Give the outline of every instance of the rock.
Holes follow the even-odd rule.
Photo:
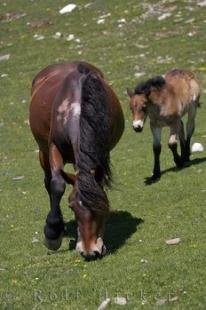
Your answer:
[[[179,238],[173,238],[175,239],[171,239],[164,241],[167,243],[165,244],[171,245],[175,245],[180,243],[181,239]]]
[[[74,34],[70,34],[66,37],[66,41],[69,41],[74,40],[75,37]]]
[[[171,16],[172,14],[168,12],[169,13],[165,13],[158,17],[158,20],[161,21]]]
[[[167,303],[167,299],[160,299],[156,301],[156,305],[158,306],[165,305],[163,304]]]
[[[127,299],[124,297],[115,297],[114,299],[114,303],[120,305],[126,305],[127,303]]]
[[[22,176],[17,176],[12,178],[12,180],[15,180],[16,181],[24,179],[24,178],[23,174]]]
[[[206,7],[206,0],[200,2],[199,1],[198,6],[202,7]]]
[[[0,61],[2,61],[9,60],[10,56],[10,54],[4,54],[6,55],[1,55],[0,57]]]
[[[102,19],[97,20],[97,24],[104,24],[105,23],[105,19],[102,18]]]
[[[111,303],[111,299],[109,298],[106,299],[102,302],[98,308],[98,310],[102,310],[106,309],[107,306]]]
[[[69,4],[67,5],[60,10],[59,12],[60,14],[64,14],[72,12],[76,7],[76,5],[74,4]]]
[[[42,35],[35,34],[33,37],[34,39],[38,41],[43,40],[44,40],[45,37]]]
[[[195,143],[193,144],[191,149],[192,153],[197,152],[203,152],[204,150],[204,148],[202,144],[200,143]]]

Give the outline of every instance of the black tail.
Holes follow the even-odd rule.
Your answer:
[[[86,206],[93,209],[101,209],[105,204],[108,205],[108,201],[105,193],[102,189],[104,185],[111,186],[110,154],[109,153],[110,127],[109,108],[107,102],[107,94],[103,84],[99,77],[81,64],[79,70],[80,73],[86,74],[85,78],[82,83],[81,105],[80,124],[80,133],[79,152],[76,164],[79,172],[78,179],[78,185],[82,203]]]

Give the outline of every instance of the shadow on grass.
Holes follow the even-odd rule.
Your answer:
[[[108,253],[113,253],[123,246],[127,239],[128,239],[136,232],[137,228],[140,224],[144,222],[142,219],[132,216],[129,212],[125,211],[112,211],[106,225],[104,237],[104,241],[108,251]],[[69,250],[75,249],[77,236],[77,226],[76,221],[72,220],[65,224],[65,236],[71,238],[69,245]]]
[[[182,170],[187,168],[191,166],[200,164],[206,161],[206,157],[202,157],[204,158],[197,158],[193,159],[186,163],[184,167],[180,168],[174,167],[169,168],[162,171],[161,172],[161,176],[169,172],[177,172],[175,173],[182,171]],[[153,179],[153,177],[146,177],[144,181],[145,185],[151,185],[161,180],[159,179],[161,178]]]

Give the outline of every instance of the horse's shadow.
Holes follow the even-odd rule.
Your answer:
[[[127,239],[128,239],[136,232],[137,228],[140,224],[144,222],[141,218],[137,218],[133,216],[127,211],[111,211],[110,216],[106,224],[104,237],[104,241],[108,251],[108,253],[113,253],[123,246]],[[72,220],[65,224],[65,236],[70,237],[69,250],[75,249],[76,242],[77,236],[77,225],[76,221]]]
[[[161,172],[161,176],[169,172],[180,172],[182,170],[187,168],[191,166],[200,164],[206,161],[206,157],[202,157],[204,158],[197,158],[193,159],[188,162],[182,167],[181,168],[173,167],[166,169],[162,171]],[[152,184],[157,182],[161,179],[160,178],[156,179],[154,179],[151,177],[146,177],[144,181],[145,185],[152,185]]]

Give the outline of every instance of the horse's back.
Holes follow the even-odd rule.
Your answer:
[[[40,148],[48,148],[48,143],[50,136],[53,119],[52,114],[53,107],[61,96],[60,93],[66,81],[70,82],[70,77],[76,75],[77,76],[86,74],[87,70],[93,73],[101,80],[107,94],[107,102],[110,107],[111,115],[111,149],[115,146],[119,140],[124,130],[124,119],[121,107],[118,98],[112,89],[104,79],[103,73],[99,69],[92,65],[85,62],[71,62],[73,63],[56,64],[48,66],[37,74],[33,81],[32,85],[30,111],[30,126],[34,136]],[[85,73],[79,69],[81,68],[86,68]]]
[[[181,100],[181,101],[189,104],[195,101],[199,98],[200,92],[200,87],[197,79],[194,73],[188,70],[176,69],[175,69],[166,73],[165,78],[166,82],[173,87],[173,89],[175,93]]]

